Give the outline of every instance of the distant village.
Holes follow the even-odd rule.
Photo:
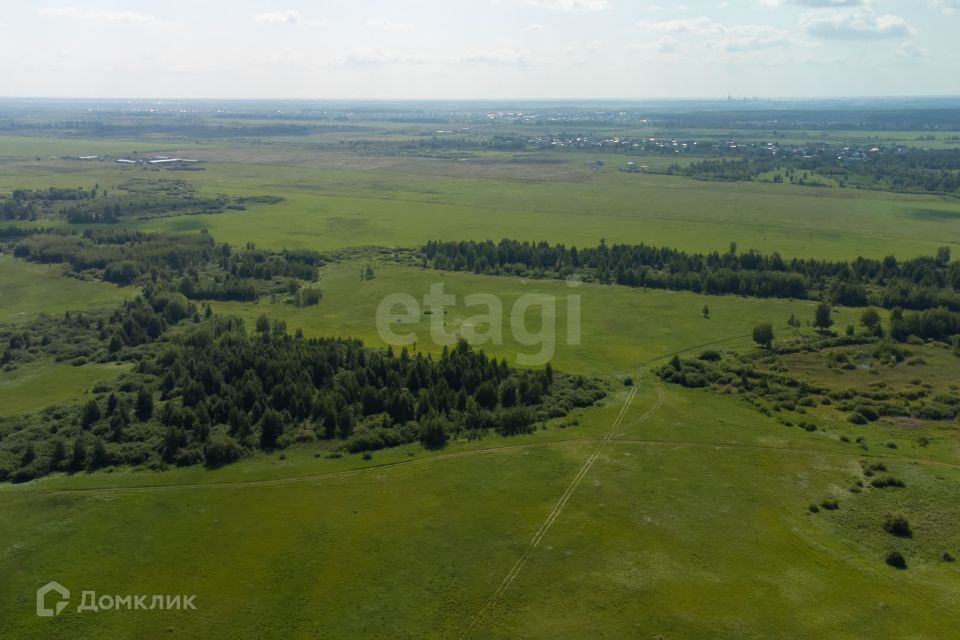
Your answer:
[[[885,145],[881,143],[864,145],[813,143],[791,143],[726,140],[684,140],[673,138],[572,135],[561,135],[544,134],[523,139],[529,149],[552,149],[589,150],[640,155],[674,155],[689,154],[701,156],[728,155],[744,156],[761,155],[789,158],[807,158],[833,156],[839,161],[850,162],[861,161],[877,155],[910,153],[923,150],[899,145]],[[640,171],[641,167],[634,165],[633,170]],[[596,166],[592,163],[592,168],[602,168],[602,164]]]

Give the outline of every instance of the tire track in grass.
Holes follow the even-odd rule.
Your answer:
[[[124,487],[97,487],[32,491],[35,496],[54,496],[123,493],[146,493],[182,490],[248,488],[267,486],[279,486],[320,481],[373,473],[392,469],[484,454],[505,453],[518,450],[554,446],[596,443],[659,447],[688,447],[711,448],[719,450],[741,450],[797,453],[913,463],[960,470],[960,464],[932,459],[902,456],[897,454],[875,453],[860,451],[826,451],[822,449],[771,445],[758,445],[724,442],[624,438],[618,433],[613,439],[579,438],[555,440],[470,450],[382,464],[375,466],[318,474],[272,479],[185,484],[147,485]],[[0,492],[0,499],[27,495],[30,491],[10,489]]]
[[[564,510],[565,506],[605,448],[614,438],[636,394],[638,386],[633,386],[607,433],[578,471],[560,498],[527,545],[521,555],[490,597],[465,630],[461,637],[468,638],[481,626],[491,611],[519,574],[548,531]],[[657,399],[652,407],[645,412],[636,422],[641,422],[656,413],[663,404],[665,396],[660,385],[654,385],[657,392]]]

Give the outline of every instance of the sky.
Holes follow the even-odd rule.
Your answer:
[[[64,4],[0,0],[0,96],[147,98],[483,99],[625,99],[701,97],[788,97],[960,95],[960,0],[686,0],[681,2],[622,0],[289,0],[276,2],[241,0],[63,0]]]

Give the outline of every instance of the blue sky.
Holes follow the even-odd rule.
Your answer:
[[[626,98],[750,96],[773,97],[960,95],[960,0],[687,0],[681,3],[622,0],[384,0],[253,2],[247,0],[141,1],[79,0],[49,3],[0,1],[0,94],[10,96],[139,97],[430,98]]]

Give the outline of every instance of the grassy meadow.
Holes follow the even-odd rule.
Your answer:
[[[34,412],[55,404],[63,404],[77,400],[99,382],[112,380],[123,371],[130,370],[128,365],[89,363],[82,366],[44,361],[36,361],[18,367],[12,371],[0,373],[0,416],[10,416]]]
[[[458,445],[419,463],[389,465],[388,460],[308,460],[307,452],[291,451],[287,474],[275,479],[289,461],[266,455],[218,473],[188,470],[160,473],[161,487],[136,489],[137,474],[119,473],[44,480],[27,487],[3,487],[0,497],[5,512],[23,514],[0,524],[6,547],[0,561],[6,576],[0,597],[21,612],[5,620],[17,638],[151,635],[157,631],[195,639],[214,632],[243,638],[322,637],[460,637],[480,610],[486,613],[475,637],[583,637],[599,624],[610,638],[640,633],[680,637],[769,637],[782,631],[784,619],[799,620],[789,631],[795,638],[849,637],[910,631],[913,637],[943,638],[955,623],[949,608],[958,588],[956,570],[927,551],[902,573],[884,566],[881,558],[889,543],[882,532],[862,537],[891,506],[888,495],[872,494],[873,504],[845,499],[839,513],[810,515],[806,503],[826,495],[841,494],[862,453],[825,436],[779,426],[731,400],[699,392],[670,390],[661,409],[649,416],[656,394],[636,398],[619,429],[501,600],[487,602],[580,467],[617,411],[624,394],[581,418],[582,438],[554,440],[552,430],[528,437],[524,447],[502,440],[469,456]],[[198,612],[66,614],[52,621],[38,620],[30,611],[33,587],[48,578],[100,591],[197,593]],[[918,501],[931,486],[956,487],[958,471],[903,462],[910,471],[907,501]],[[924,522],[933,547],[957,548],[960,536],[945,512],[943,521]],[[882,457],[892,467],[897,452]]]
[[[444,294],[457,296],[444,319],[446,334],[458,337],[466,321],[490,313],[486,305],[466,306],[465,295],[494,294],[502,301],[502,345],[485,344],[487,351],[518,365],[517,354],[536,355],[542,346],[518,344],[511,329],[511,313],[521,296],[541,295],[555,301],[546,305],[546,311],[534,306],[526,314],[525,325],[532,334],[540,334],[545,313],[557,328],[552,365],[559,370],[604,375],[632,375],[640,364],[705,344],[720,344],[725,348],[750,347],[752,327],[759,322],[772,322],[783,338],[791,334],[787,321],[791,314],[812,322],[815,305],[812,301],[765,300],[732,296],[709,296],[690,293],[584,283],[573,287],[564,282],[478,275],[470,273],[439,271],[386,263],[374,264],[375,277],[371,280],[359,279],[365,262],[335,264],[321,271],[322,302],[316,306],[299,308],[284,302],[265,298],[256,303],[213,303],[215,312],[243,317],[252,331],[255,320],[262,314],[285,321],[289,331],[302,330],[308,338],[326,335],[359,337],[372,346],[387,346],[376,325],[378,307],[387,296],[403,293],[417,300],[421,313],[419,322],[389,327],[398,336],[413,335],[418,338],[417,349],[438,352],[443,348],[430,340],[433,317],[425,314],[424,298],[434,286],[442,283]],[[573,296],[579,297],[580,344],[568,340],[567,331],[571,324],[568,314]],[[837,324],[856,323],[857,310],[838,308]],[[478,321],[473,330],[480,335],[490,332],[488,324]],[[704,305],[709,306],[710,318],[701,316]],[[392,312],[401,314],[402,306]]]
[[[197,183],[203,192],[233,195],[278,195],[286,199],[277,205],[252,205],[247,211],[151,219],[134,223],[144,230],[187,232],[207,228],[218,240],[240,245],[252,240],[264,247],[330,250],[364,245],[417,247],[429,239],[532,239],[595,246],[600,240],[673,246],[690,251],[724,251],[732,241],[744,250],[778,251],[785,256],[849,259],[862,255],[870,257],[932,255],[940,245],[960,243],[956,222],[960,215],[960,203],[951,198],[781,184],[708,182],[651,173],[627,173],[616,170],[629,158],[618,155],[603,156],[608,166],[596,172],[587,165],[594,156],[581,153],[481,153],[459,158],[428,158],[350,154],[337,150],[312,152],[279,141],[262,145],[138,143],[137,149],[204,159],[204,172],[146,171],[109,162],[34,158],[23,139],[0,137],[0,157],[6,157],[0,189],[94,186],[110,189],[132,177],[175,178]],[[73,139],[59,154],[117,152],[128,143],[91,141],[85,147]],[[630,158],[657,167],[673,158]]]
[[[96,308],[113,307],[126,299],[136,297],[135,289],[121,287],[100,281],[85,281],[64,277],[61,265],[40,265],[0,254],[0,299],[4,302],[0,306],[0,322],[19,324],[30,320],[40,314],[59,315],[69,310],[79,310]]]
[[[376,309],[389,294],[408,294],[422,304],[418,321],[395,329],[418,334],[418,350],[440,351],[430,340],[423,298],[436,283],[458,298],[443,319],[449,333],[461,331],[482,308],[464,306],[464,295],[493,293],[503,302],[503,344],[484,348],[511,363],[538,347],[520,344],[510,330],[510,309],[527,293],[555,298],[556,370],[602,378],[611,392],[603,402],[522,436],[451,442],[439,452],[409,444],[371,454],[332,456],[329,443],[298,444],[215,470],[194,466],[160,472],[123,468],[0,485],[0,638],[322,638],[326,639],[701,638],[947,638],[957,635],[960,566],[941,560],[944,551],[960,556],[960,469],[956,423],[910,424],[887,420],[856,427],[817,407],[818,431],[784,426],[736,397],[660,383],[651,370],[675,353],[754,350],[750,332],[757,322],[772,322],[779,339],[789,336],[788,316],[812,322],[815,302],[721,296],[433,271],[380,259],[330,263],[321,270],[322,302],[304,309],[266,297],[255,303],[212,302],[215,313],[239,315],[251,326],[262,313],[310,336],[350,336],[381,347]],[[251,206],[248,211],[137,220],[140,229],[186,232],[207,228],[218,241],[275,248],[415,247],[429,239],[541,239],[576,244],[643,242],[701,251],[725,251],[729,243],[792,256],[843,259],[930,254],[945,243],[960,253],[960,202],[937,197],[753,183],[724,184],[616,171],[619,155],[592,172],[585,154],[479,154],[463,159],[354,154],[328,149],[335,133],[321,141],[100,140],[0,137],[0,192],[20,187],[116,185],[145,173],[109,163],[62,160],[60,156],[160,151],[204,159],[206,171],[149,173],[196,182],[205,193],[284,196],[280,204]],[[66,278],[59,267],[41,267],[0,255],[0,323],[18,323],[45,313],[117,304],[134,290]],[[118,367],[37,362],[0,373],[0,415],[12,415],[78,399],[98,381],[115,378]],[[919,347],[927,364],[876,372],[827,370],[820,353],[784,356],[790,370],[838,389],[879,380],[903,386],[916,376],[942,387],[960,378],[960,359],[936,347]],[[105,594],[196,594],[197,611],[75,612],[83,589]],[[863,461],[881,461],[906,482],[905,489],[849,492]],[[34,614],[36,588],[54,579],[72,589],[72,606],[56,619]],[[893,539],[880,525],[889,512],[905,513],[917,530],[910,540]],[[568,299],[580,296],[580,344],[567,344]],[[909,558],[906,572],[884,565],[884,555],[895,547]],[[836,329],[856,323],[862,309],[837,308]],[[810,513],[809,504],[835,498],[840,509]],[[531,311],[526,326],[535,333],[543,318]],[[376,271],[373,280],[359,277],[368,263]],[[844,441],[862,435],[870,447]]]

